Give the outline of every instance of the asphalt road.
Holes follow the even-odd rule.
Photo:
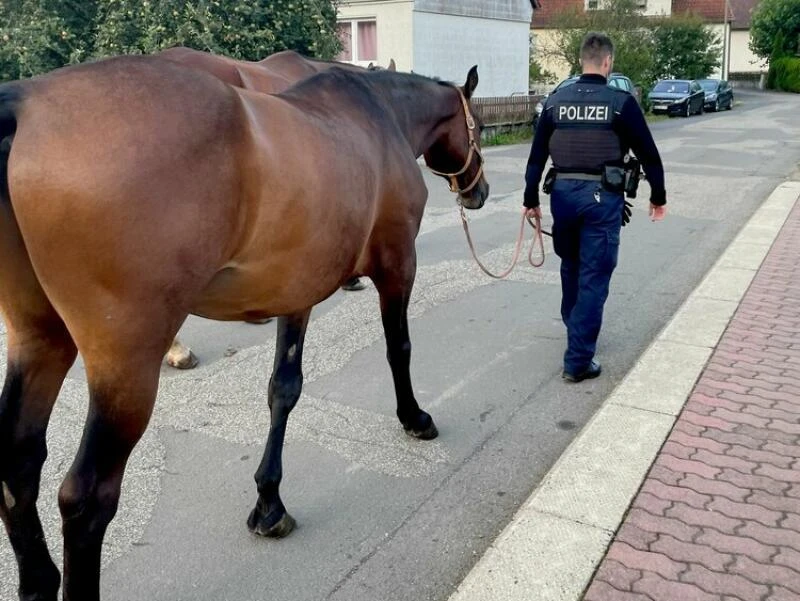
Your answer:
[[[339,292],[315,310],[306,345],[304,395],[289,421],[282,498],[300,526],[287,540],[261,540],[250,535],[244,522],[257,496],[253,479],[267,431],[266,385],[272,363],[275,325],[219,324],[191,317],[181,334],[202,360],[199,369],[180,373],[165,367],[156,414],[128,467],[120,512],[109,531],[104,558],[104,600],[193,601],[445,600],[503,526],[776,184],[796,173],[800,152],[797,124],[800,96],[740,93],[734,111],[655,123],[653,129],[667,168],[669,214],[666,222],[653,225],[646,215],[648,189],[641,190],[630,226],[624,229],[619,267],[613,279],[598,356],[606,370],[599,380],[568,386],[559,378],[566,334],[559,318],[558,261],[551,253],[543,269],[520,267],[508,281],[490,281],[470,260],[453,199],[443,181],[429,176],[430,200],[418,242],[419,272],[411,309],[412,375],[421,405],[432,413],[441,433],[433,443],[407,439],[394,416],[395,404],[374,289],[353,293]],[[494,194],[485,208],[469,215],[481,254],[498,269],[509,259],[517,226],[527,145],[487,150],[487,173]],[[39,505],[51,547],[60,559],[60,530],[55,496],[59,481],[74,456],[86,407],[85,380],[79,364],[66,382],[50,426],[50,451]],[[0,601],[15,600],[16,572],[6,536],[0,537]],[[0,356],[4,355],[5,336],[0,334]]]

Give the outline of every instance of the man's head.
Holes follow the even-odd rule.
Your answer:
[[[614,49],[613,42],[605,33],[591,32],[585,36],[581,45],[580,54],[581,63],[584,74],[598,74],[607,78],[612,71],[613,63]]]

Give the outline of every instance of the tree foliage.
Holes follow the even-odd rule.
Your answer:
[[[686,15],[655,19],[645,17],[635,0],[604,0],[598,10],[566,10],[556,17],[554,25],[558,32],[551,47],[541,50],[551,58],[555,58],[569,65],[572,73],[580,73],[579,49],[582,39],[590,30],[608,33],[615,45],[614,70],[628,76],[637,84],[646,88],[657,79],[665,77],[698,78],[707,77],[721,64],[721,39],[698,18]]]
[[[761,0],[753,10],[750,33],[750,48],[758,56],[765,59],[779,58],[785,56],[791,56],[800,53],[800,0]]]
[[[79,61],[87,56],[89,47],[86,32],[92,30],[95,18],[92,2],[49,0],[0,0],[0,80],[20,78],[48,71],[66,64]]]
[[[706,78],[721,65],[722,44],[720,36],[706,26],[698,17],[687,15],[662,19],[653,27],[653,64],[652,79],[671,78],[698,79]]]
[[[289,49],[320,58],[332,58],[341,48],[336,32],[336,10],[338,0],[0,0],[0,79],[14,79],[39,74],[67,64],[113,55],[152,53],[178,44],[248,60],[257,60],[277,51]]]
[[[788,92],[800,93],[800,58],[790,57],[782,57],[771,60],[767,88],[780,90]]]
[[[642,15],[634,0],[610,0],[604,2],[601,9],[588,11],[569,9],[556,16],[554,26],[559,32],[555,39],[553,46],[543,51],[569,65],[572,73],[581,73],[579,52],[583,37],[590,31],[601,31],[609,35],[615,44],[614,70],[625,74],[638,84],[646,81],[652,69],[651,34],[646,20]]]

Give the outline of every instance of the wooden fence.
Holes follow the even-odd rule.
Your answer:
[[[508,97],[479,97],[472,100],[474,106],[485,126],[490,127],[504,125],[523,125],[532,123],[536,105],[540,100],[542,96],[521,95]]]

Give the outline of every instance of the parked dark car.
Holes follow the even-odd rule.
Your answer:
[[[705,98],[704,109],[711,111],[730,110],[733,105],[733,90],[729,82],[725,80],[714,79],[697,80],[704,92]]]
[[[702,114],[705,101],[705,95],[702,88],[696,80],[660,80],[653,88],[648,96],[651,103],[651,109],[654,114],[680,115],[687,117],[693,114]]]
[[[641,92],[640,88],[637,88],[629,78],[619,73],[612,73],[608,79],[608,85],[629,92],[636,98],[637,102],[641,102],[640,94]],[[535,107],[534,122],[534,129],[542,112],[544,103],[548,96],[553,93],[568,86],[575,84],[578,80],[580,76],[571,76],[558,84],[550,93],[545,95]]]

